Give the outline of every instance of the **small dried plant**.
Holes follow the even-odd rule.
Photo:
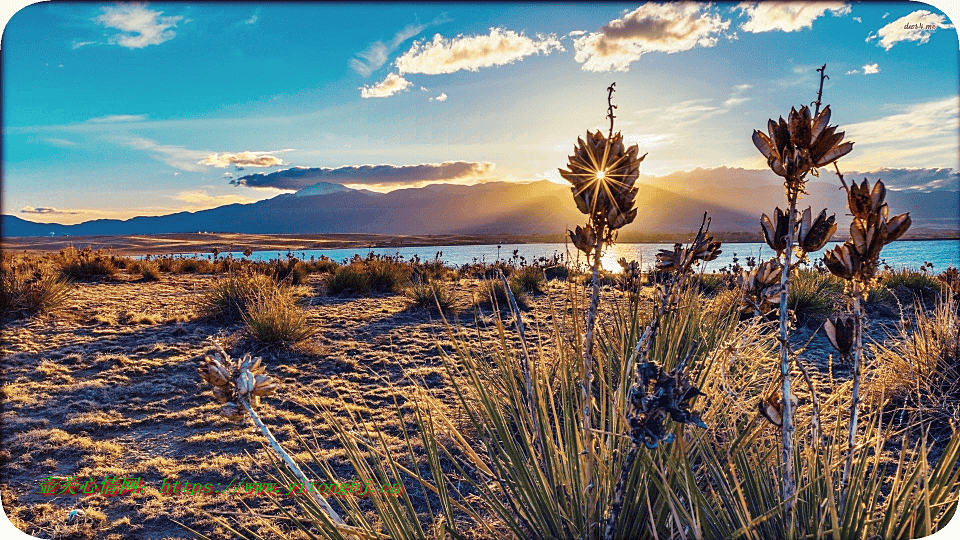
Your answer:
[[[583,372],[582,393],[583,400],[582,427],[589,440],[592,433],[593,396],[592,389],[595,328],[599,303],[601,254],[604,247],[613,244],[617,230],[635,220],[638,211],[634,206],[638,189],[635,184],[639,174],[639,167],[646,155],[640,156],[638,146],[625,147],[621,132],[613,133],[616,105],[612,105],[612,95],[615,90],[615,82],[608,89],[608,107],[609,131],[606,137],[599,131],[587,133],[586,140],[579,138],[573,154],[568,159],[568,170],[559,169],[560,175],[571,183],[573,196],[578,209],[589,217],[585,227],[577,226],[575,231],[568,231],[574,245],[589,258],[592,271],[591,300],[587,316],[582,368]],[[583,459],[592,461],[594,448],[591,443]]]
[[[306,485],[311,485],[310,481],[290,455],[283,449],[270,430],[260,418],[255,409],[259,406],[261,398],[272,395],[277,390],[277,383],[271,376],[267,375],[259,357],[254,358],[248,353],[240,358],[231,358],[219,343],[213,342],[220,352],[206,356],[198,369],[199,376],[212,386],[214,399],[223,404],[222,414],[230,420],[239,421],[248,415],[267,440],[271,449],[279,455],[299,481]],[[325,512],[332,525],[348,533],[354,532],[321,495],[314,490],[304,490],[310,494]]]
[[[780,283],[779,331],[781,366],[781,399],[782,461],[784,469],[782,492],[787,511],[791,512],[795,504],[796,490],[793,465],[794,461],[793,438],[794,434],[793,403],[794,397],[791,389],[788,309],[789,283],[792,266],[792,256],[796,249],[799,260],[804,260],[807,253],[822,248],[836,229],[833,216],[827,218],[825,210],[820,212],[816,221],[812,220],[811,208],[806,209],[801,217],[797,216],[797,203],[799,196],[805,192],[806,174],[818,175],[818,168],[829,165],[852,150],[853,142],[842,142],[845,133],[837,131],[837,126],[828,126],[832,111],[828,105],[821,112],[819,108],[825,74],[825,65],[817,70],[821,73],[820,88],[814,113],[804,106],[798,110],[792,107],[787,119],[769,120],[767,134],[755,129],[753,135],[753,143],[767,159],[768,165],[775,174],[784,178],[788,209],[784,212],[777,207],[773,220],[764,214],[760,220],[766,242],[783,259]]]
[[[845,360],[852,361],[853,369],[853,381],[848,438],[848,454],[843,476],[844,492],[846,490],[857,433],[859,394],[861,378],[863,344],[862,335],[864,316],[861,304],[878,281],[879,256],[882,248],[902,236],[912,224],[908,212],[888,218],[889,208],[885,201],[886,190],[883,182],[879,180],[871,187],[866,179],[858,186],[855,181],[848,187],[837,167],[842,185],[847,192],[848,206],[853,217],[850,229],[850,239],[825,253],[823,261],[831,273],[844,280],[849,309],[848,313],[839,314],[825,322],[824,329],[831,343]]]
[[[656,307],[654,315],[635,346],[633,380],[628,395],[627,417],[632,445],[623,463],[604,533],[606,540],[613,540],[626,489],[627,479],[641,446],[652,450],[662,443],[671,443],[675,436],[665,430],[664,421],[668,416],[675,422],[683,424],[687,423],[706,428],[699,413],[690,410],[690,401],[703,393],[692,384],[684,369],[697,345],[690,347],[690,353],[673,369],[668,371],[654,361],[649,360],[650,350],[662,318],[668,313],[678,308],[685,287],[699,261],[710,261],[719,257],[721,243],[708,236],[709,221],[705,213],[699,231],[692,243],[687,248],[677,242],[672,250],[660,250],[657,255],[656,270],[668,278],[656,286]]]

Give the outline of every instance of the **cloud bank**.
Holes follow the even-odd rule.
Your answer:
[[[397,166],[388,164],[351,166],[335,168],[316,168],[296,167],[267,174],[258,173],[244,176],[229,183],[233,185],[261,188],[274,188],[288,190],[297,190],[321,182],[341,184],[376,185],[393,185],[400,187],[404,184],[410,184],[424,182],[446,182],[482,176],[490,172],[494,167],[494,163],[484,162],[468,162],[457,161],[434,164],[426,164]]]
[[[118,4],[114,6],[102,7],[102,14],[93,20],[107,28],[120,31],[109,38],[109,43],[132,49],[144,48],[150,45],[157,45],[174,38],[176,34],[173,29],[184,18],[180,16],[161,17],[162,12],[149,10],[143,4]]]
[[[576,53],[575,60],[582,64],[582,69],[588,71],[628,71],[629,65],[645,54],[651,52],[674,53],[689,50],[697,46],[712,47],[717,43],[719,34],[729,28],[730,22],[722,20],[721,15],[711,14],[707,5],[694,3],[660,4],[649,2],[618,19],[613,20],[596,32],[588,34],[574,40]]]
[[[453,73],[461,70],[476,71],[482,68],[509,64],[534,54],[549,54],[554,51],[561,51],[565,50],[555,35],[538,36],[534,39],[510,30],[492,28],[489,35],[462,36],[446,39],[438,33],[431,42],[416,41],[411,48],[394,62],[400,74],[412,73],[433,75]]]
[[[935,30],[941,28],[953,28],[943,15],[934,14],[926,10],[918,10],[892,22],[883,27],[875,34],[871,34],[866,38],[866,42],[879,38],[878,45],[883,47],[888,51],[896,44],[903,41],[917,41],[921,44],[927,43]]]
[[[829,10],[836,16],[840,16],[850,13],[851,9],[850,5],[844,2],[813,2],[809,3],[787,2],[744,2],[736,6],[750,18],[740,27],[745,31],[755,33],[774,31],[792,32],[804,29],[812,29],[813,21],[822,16]]]
[[[431,22],[426,24],[414,24],[408,25],[395,34],[389,42],[377,41],[373,42],[363,51],[357,54],[358,58],[351,59],[349,63],[354,71],[364,76],[368,76],[385,64],[390,54],[398,48],[405,41],[419,34],[425,29],[452,20],[442,15]]]

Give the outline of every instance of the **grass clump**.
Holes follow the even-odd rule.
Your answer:
[[[806,268],[798,268],[793,275],[791,281],[791,286],[788,297],[788,306],[794,313],[799,323],[808,323],[821,321],[832,312],[843,292],[843,284],[841,280],[828,273]]]
[[[510,310],[510,303],[503,284],[500,280],[492,279],[487,281],[486,288],[488,298],[481,300],[480,304],[491,307],[495,306],[502,310]],[[509,280],[510,288],[518,307],[525,309],[529,308],[527,293],[517,281]]]
[[[71,245],[58,253],[54,258],[54,262],[65,277],[81,280],[95,278],[108,278],[117,275],[118,269],[110,257],[102,250],[93,251],[89,246],[79,251]]]
[[[902,302],[910,302],[919,301],[928,306],[933,306],[943,286],[942,281],[924,272],[903,268],[886,272],[881,276],[880,285],[888,289]]]
[[[514,289],[514,284],[525,292],[541,294],[545,292],[546,279],[543,270],[537,266],[523,266],[518,269],[510,276],[511,288]]]
[[[214,283],[204,296],[202,300],[203,312],[209,317],[224,322],[236,322],[243,319],[244,315],[258,299],[269,295],[279,285],[269,276],[255,273],[247,274],[233,274]]]
[[[308,323],[305,311],[297,305],[291,295],[286,293],[282,287],[258,295],[253,299],[243,317],[250,335],[254,340],[267,345],[289,346],[304,341],[313,335],[317,330]]]
[[[370,294],[370,285],[366,274],[360,265],[351,264],[349,265],[341,266],[336,269],[327,281],[326,288],[328,294],[339,295],[353,295],[360,296]]]
[[[374,258],[368,258],[365,262],[365,269],[368,279],[371,292],[390,293],[402,292],[404,288],[410,279],[411,271],[410,266],[386,257],[378,257]]]
[[[0,268],[0,318],[15,318],[37,314],[54,312],[64,307],[74,288],[66,278],[49,267],[32,260],[15,263],[5,257]]]
[[[406,296],[412,300],[415,308],[436,312],[439,311],[445,313],[455,311],[455,296],[448,283],[437,279],[433,279],[422,282],[416,282],[410,285],[406,291]]]
[[[142,281],[159,281],[161,274],[159,266],[154,262],[144,260],[146,261],[138,261],[135,266],[134,270],[142,275]]]

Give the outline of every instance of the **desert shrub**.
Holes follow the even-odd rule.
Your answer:
[[[732,288],[734,281],[733,275],[717,274],[699,274],[694,278],[698,291],[702,294],[709,297],[715,296],[721,292]]]
[[[880,285],[888,289],[902,302],[912,302],[918,300],[928,306],[932,306],[943,286],[942,281],[924,272],[903,268],[887,272],[884,272],[880,281]]]
[[[71,294],[73,287],[66,278],[52,269],[36,261],[15,264],[4,259],[0,273],[0,317],[9,318],[57,311],[65,305]]]
[[[486,296],[481,299],[481,304],[490,307],[495,306],[502,310],[510,310],[509,300],[504,287],[502,280],[496,279],[487,280],[486,292]],[[526,292],[519,283],[509,279],[510,289],[518,306],[525,309],[529,307]]]
[[[957,311],[955,301],[951,296],[945,296],[931,311],[915,305],[913,321],[902,321],[898,334],[882,343],[871,347],[875,359],[868,370],[865,382],[865,395],[875,403],[883,399],[888,407],[919,412],[923,417],[939,419],[945,426],[960,416],[960,315]]]
[[[235,322],[243,319],[244,315],[253,303],[260,298],[267,297],[275,290],[280,290],[289,295],[289,288],[279,286],[271,277],[256,272],[246,274],[233,274],[214,283],[202,298],[201,307],[206,316],[225,322]]]
[[[831,274],[818,271],[814,269],[799,268],[793,273],[788,298],[788,307],[793,311],[799,322],[804,323],[822,320],[833,311],[834,305],[840,297],[843,291],[843,282]]]
[[[370,286],[368,277],[362,265],[355,263],[338,267],[329,278],[326,283],[326,290],[328,294],[339,295],[367,295],[370,291]]]
[[[210,260],[194,257],[192,258],[187,258],[179,259],[178,264],[176,267],[176,273],[207,274],[217,273],[217,265],[210,261]]]
[[[542,269],[537,266],[525,266],[516,270],[510,278],[512,289],[515,282],[519,288],[529,293],[545,293],[546,280]]]
[[[326,256],[321,256],[320,258],[302,262],[303,267],[307,270],[308,273],[333,273],[339,266],[339,264]]]
[[[305,282],[309,272],[305,265],[295,257],[290,257],[284,262],[278,259],[271,264],[271,272],[274,279],[279,282],[285,281],[292,285],[300,285]]]
[[[406,296],[412,300],[414,307],[435,312],[439,305],[439,310],[443,312],[448,312],[453,311],[455,304],[455,296],[448,283],[438,279],[413,283],[406,289]]]
[[[248,332],[253,339],[263,344],[287,346],[304,341],[314,334],[316,330],[308,323],[305,311],[295,303],[294,299],[281,288],[276,288],[266,291],[262,291],[254,296],[243,316]]]
[[[160,269],[156,263],[143,260],[145,261],[138,261],[133,269],[141,274],[143,281],[156,281],[160,279]]]
[[[411,273],[411,269],[409,265],[387,258],[371,258],[364,262],[370,289],[373,292],[401,292],[409,281]]]
[[[54,261],[64,276],[73,279],[83,279],[113,277],[118,273],[118,269],[111,260],[111,257],[102,250],[93,251],[90,247],[79,250],[71,246],[62,250],[54,257]]]

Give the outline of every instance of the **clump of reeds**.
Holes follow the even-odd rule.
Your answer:
[[[279,285],[269,276],[257,273],[237,273],[228,276],[215,282],[202,298],[202,308],[207,316],[223,322],[236,322],[242,320],[246,312],[261,298],[270,296]],[[281,287],[284,292],[288,292],[289,288]]]
[[[511,283],[516,283],[520,289],[529,293],[543,294],[545,292],[546,280],[543,269],[535,265],[522,266],[512,273],[510,278]]]
[[[243,319],[252,338],[260,343],[271,345],[289,346],[306,340],[316,333],[316,329],[308,322],[305,311],[297,305],[291,294],[282,288],[276,288],[270,291],[258,293],[249,304],[243,315]]]

